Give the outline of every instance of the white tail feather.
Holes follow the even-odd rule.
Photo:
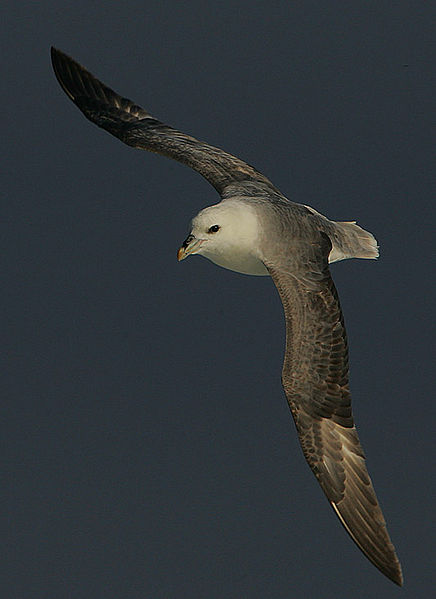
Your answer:
[[[377,241],[371,233],[361,228],[355,221],[347,222],[339,222],[331,221],[311,207],[306,206],[312,213],[320,218],[320,224],[325,232],[329,237],[332,243],[332,249],[329,256],[329,263],[351,258],[376,259],[379,255],[379,251]]]

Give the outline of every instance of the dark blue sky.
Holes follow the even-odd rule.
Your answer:
[[[412,2],[143,2],[76,2],[9,3],[2,10],[7,31],[2,41],[3,118],[2,295],[3,464],[5,597],[16,598],[274,598],[366,599],[372,597],[428,598],[434,585],[434,554],[430,534],[434,518],[434,427],[432,354],[434,346],[434,191],[431,172],[430,106],[433,100],[430,10]],[[349,338],[354,411],[368,466],[404,570],[405,586],[401,591],[371,566],[343,531],[304,460],[280,383],[284,335],[282,307],[271,280],[238,275],[197,257],[177,264],[176,251],[195,212],[220,198],[197,173],[164,158],[130,149],[89,123],[63,94],[51,70],[48,47],[53,44],[71,55],[118,92],[133,99],[163,121],[240,156],[266,174],[284,194],[337,220],[355,220],[376,235],[382,251],[379,261],[346,261],[331,267],[342,302]]]

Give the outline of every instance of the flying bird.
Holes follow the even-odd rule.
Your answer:
[[[286,340],[282,379],[283,386],[297,430],[304,456],[343,526],[368,559],[384,574],[398,585],[402,584],[401,566],[389,536],[384,518],[365,464],[365,456],[356,431],[351,408],[347,340],[343,317],[336,289],[330,274],[329,263],[348,258],[377,258],[378,250],[376,239],[355,223],[331,221],[310,207],[290,201],[262,174],[250,165],[226,152],[183,133],[159,121],[138,105],[114,92],[66,54],[52,47],[51,53],[54,72],[63,90],[88,119],[132,147],[155,152],[184,163],[201,174],[220,193],[221,201],[200,211],[192,221],[190,233],[178,251],[179,261],[196,253],[227,269],[251,275],[269,275],[275,283],[283,305],[286,328]]]

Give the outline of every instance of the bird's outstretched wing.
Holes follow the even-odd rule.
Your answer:
[[[348,353],[345,327],[336,289],[329,273],[328,257],[331,247],[330,239],[321,232],[319,242],[293,242],[295,247],[265,263],[279,292],[283,304],[286,324],[286,346],[282,377],[283,386],[295,421],[304,455],[338,517],[356,544],[377,568],[397,584],[402,585],[401,567],[388,533],[383,515],[365,464],[365,458],[353,420],[348,379]]]
[[[241,182],[253,182],[262,183],[273,190],[277,191],[269,180],[250,165],[226,152],[178,131],[154,118],[145,110],[128,99],[122,97],[102,83],[84,68],[71,58],[53,47],[51,53],[53,69],[60,84],[65,92],[89,120],[118,138],[125,143],[133,147],[158,153],[183,163],[197,171],[211,183],[220,195],[229,184]]]

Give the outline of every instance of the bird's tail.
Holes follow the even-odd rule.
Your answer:
[[[356,222],[335,222],[335,229],[334,238],[332,241],[332,249],[329,256],[329,263],[345,259],[350,258],[376,259],[379,255],[379,251],[377,241],[373,235],[356,224]]]
[[[376,259],[379,255],[379,251],[377,241],[371,233],[358,226],[355,221],[347,222],[336,222],[328,219],[309,206],[306,206],[312,213],[320,218],[320,224],[325,232],[329,237],[332,243],[332,249],[329,256],[329,263],[351,258]]]

